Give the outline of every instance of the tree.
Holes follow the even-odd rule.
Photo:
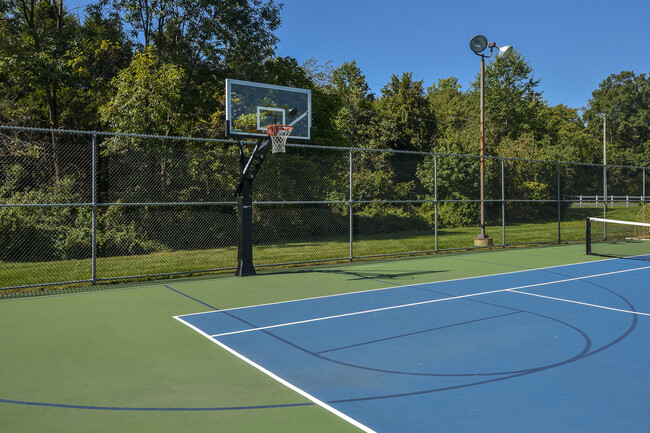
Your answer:
[[[484,80],[486,116],[486,139],[493,143],[497,143],[503,138],[515,139],[521,135],[529,132],[538,133],[537,112],[542,101],[541,93],[537,91],[540,81],[533,78],[533,67],[516,51],[506,58],[498,58],[486,66]],[[480,86],[480,76],[472,84],[473,94],[477,99]]]
[[[413,81],[411,73],[405,73],[400,77],[393,75],[390,82],[383,88],[381,98],[376,100],[370,94],[365,78],[353,62],[336,70],[333,76],[333,83],[343,102],[337,121],[344,130],[348,140],[361,140],[354,144],[379,148],[401,150],[428,150],[431,144],[432,134],[432,118],[424,91],[422,81]],[[375,152],[354,152],[354,188],[357,200],[400,199],[415,198],[419,192],[415,172],[422,159],[421,155]],[[407,205],[370,203],[362,205],[356,214],[371,219],[378,219],[374,224],[383,225],[394,219],[407,222],[407,216],[415,217],[415,206]]]
[[[307,74],[306,70],[299,65],[296,59],[288,56],[284,57],[279,56],[266,60],[263,64],[258,73],[259,80],[265,83],[302,88],[312,88],[316,87]]]
[[[435,130],[435,121],[426,98],[422,81],[414,81],[411,73],[404,73],[401,78],[393,74],[390,82],[382,88],[382,96],[375,103],[377,115],[374,127],[374,140],[377,147],[392,149],[427,151],[431,149],[433,134]]]
[[[478,132],[478,102],[469,91],[464,93],[456,77],[442,78],[427,90],[427,99],[436,124],[435,143],[434,151],[443,154],[477,154],[479,149]],[[478,190],[478,165],[475,158],[440,155],[437,159],[432,156],[426,158],[417,170],[417,177],[425,189],[425,197],[432,200],[435,196],[436,179],[434,175],[437,168],[437,198],[443,200],[464,200],[476,198]],[[474,225],[478,220],[478,207],[475,203],[448,202],[438,205],[438,224],[442,227],[457,227]],[[436,214],[432,205],[426,205],[424,209],[428,220],[432,225]]]
[[[0,48],[0,55],[2,59],[1,68],[12,83],[22,88],[31,87],[38,90],[46,102],[48,126],[55,128],[59,127],[60,106],[59,93],[65,82],[70,77],[71,71],[66,58],[71,42],[75,40],[78,33],[78,22],[72,17],[68,16],[61,0],[11,0],[6,3],[5,24],[2,29],[3,44]]]
[[[223,90],[225,77],[261,81],[264,74],[264,62],[273,57],[278,38],[272,33],[279,27],[281,6],[270,0],[246,0],[236,1],[214,0],[102,0],[101,9],[106,11],[110,5],[132,31],[132,41],[139,50],[150,49],[163,63],[176,65],[185,71],[185,79],[181,96],[183,101],[180,105],[186,120],[184,135],[223,136],[224,95]]]
[[[430,109],[435,120],[436,128],[436,146],[435,150],[440,152],[474,154],[478,153],[478,141],[470,137],[477,136],[478,126],[478,107],[470,93],[463,92],[457,78],[452,77],[440,79],[426,91]]]
[[[104,0],[101,6],[106,7],[109,3],[131,27],[134,40],[145,48],[153,46],[163,61],[175,63],[182,66],[186,63],[204,64],[215,69],[221,69],[227,65],[234,71],[242,72],[241,66],[258,64],[273,55],[277,39],[273,32],[279,27],[281,6],[276,4],[271,0],[249,0],[235,1],[213,0]]]
[[[104,105],[99,108],[102,120],[110,125],[111,129],[119,132],[168,136],[177,135],[182,125],[183,118],[179,108],[181,90],[184,79],[184,71],[175,65],[163,63],[149,49],[142,53],[136,53],[130,65],[119,73],[112,81],[116,94]],[[158,181],[153,184],[153,196],[163,200],[170,189],[169,185],[180,180],[174,170],[180,163],[182,151],[174,141],[126,136],[113,136],[103,144],[103,157],[118,154],[125,155],[122,162],[130,174],[128,179],[135,179],[134,184],[140,185],[141,190],[146,190],[145,185],[151,184],[151,175],[157,175]]]
[[[67,13],[62,1],[44,0],[13,0],[2,3],[0,10],[0,38],[4,41],[0,46],[0,78],[4,82],[0,89],[0,121],[5,124],[34,126],[55,129],[95,129],[98,124],[97,106],[105,100],[110,80],[128,61],[131,52],[118,20],[103,17],[91,11],[82,26],[76,17]],[[29,153],[34,161],[21,158],[22,163],[30,167],[29,173],[33,173],[34,163],[56,181],[71,173],[89,175],[88,171],[79,167],[76,152],[83,140],[64,134],[50,133],[46,140],[44,133],[27,141],[17,141],[13,146],[16,152]],[[41,172],[41,179],[47,177]]]
[[[585,127],[583,119],[576,108],[572,108],[562,104],[551,106],[546,103],[542,103],[539,108],[539,114],[540,130],[535,135],[540,136],[539,141],[541,152],[537,157],[542,159],[568,161],[593,162],[599,162],[593,158],[597,153],[598,143]]]
[[[606,78],[593,93],[584,115],[588,125],[588,129],[594,138],[599,137],[602,141],[602,115],[607,118],[608,162],[616,164],[650,165],[650,78],[644,74],[637,75],[631,71],[623,71],[618,74],[613,74]]]
[[[10,119],[19,116],[31,123],[56,129],[60,126],[61,111],[65,106],[62,100],[62,93],[66,92],[73,72],[68,62],[70,47],[79,36],[79,24],[73,17],[68,16],[61,0],[11,0],[6,2],[2,17],[4,22],[0,32],[3,42],[0,46],[0,75],[5,76],[9,84],[3,93],[18,102],[7,115]],[[51,134],[48,152],[50,156],[52,171],[56,179],[60,179],[65,162],[61,161],[62,155],[56,135]]]
[[[371,135],[371,126],[375,114],[373,105],[374,97],[371,93],[365,77],[354,61],[344,63],[332,72],[332,90],[338,99],[339,109],[335,121],[336,126],[344,137],[348,146],[368,146]]]
[[[179,108],[179,104],[181,97],[181,90],[184,79],[184,71],[176,65],[164,63],[149,49],[142,53],[136,53],[130,65],[114,78],[112,83],[115,89],[115,94],[108,103],[99,108],[102,120],[110,125],[114,131],[158,135],[172,135],[178,132],[182,120]]]
[[[333,69],[331,60],[321,64],[318,59],[312,57],[306,60],[301,66],[302,69],[313,84],[317,87],[325,89],[330,87],[332,83],[332,76],[334,68]]]
[[[64,111],[62,120],[67,128],[81,130],[95,130],[101,128],[99,118],[98,107],[107,103],[112,94],[111,81],[118,73],[129,65],[133,54],[133,46],[125,34],[121,20],[116,14],[102,15],[100,8],[95,5],[90,5],[86,10],[86,17],[80,30],[80,36],[70,48],[68,63],[72,69],[72,79],[70,86],[68,109]]]

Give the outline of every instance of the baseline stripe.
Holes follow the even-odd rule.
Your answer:
[[[509,290],[514,293],[548,299],[558,301],[577,304],[592,307],[603,309],[630,314],[646,316],[650,316],[650,313],[647,313],[629,310],[620,309],[601,305],[588,303],[584,302],[561,298],[554,297],[532,293],[528,292],[518,291],[514,289]]]
[[[508,288],[469,294],[418,302],[398,305],[354,312],[322,317],[267,326],[247,329],[211,335],[210,338],[215,338],[232,335],[278,328],[333,319],[353,316],[416,306],[454,300],[463,299],[497,293],[512,292],[523,289],[582,280],[642,270],[650,269],[650,266],[640,267],[641,268],[628,269],[586,276],[576,277],[548,282],[531,284],[512,288]]]

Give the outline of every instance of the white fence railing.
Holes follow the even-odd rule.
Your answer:
[[[579,207],[595,207],[602,206],[604,201],[606,201],[607,205],[611,207],[619,206],[620,207],[628,207],[632,204],[635,205],[638,203],[646,203],[650,202],[650,196],[644,196],[624,195],[607,195],[606,197],[602,195],[575,195],[567,197],[567,200],[573,201],[574,205],[579,205]]]

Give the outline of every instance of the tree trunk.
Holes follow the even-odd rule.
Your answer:
[[[46,96],[49,118],[49,124],[51,129],[54,130],[58,129],[59,125],[57,99],[57,95],[56,88],[49,83],[46,86]],[[52,131],[51,134],[51,146],[54,174],[57,181],[60,180],[60,174],[57,142],[58,144],[58,137],[56,132]]]

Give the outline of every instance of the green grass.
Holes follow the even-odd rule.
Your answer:
[[[0,400],[0,430],[10,432],[135,432],[256,432],[275,433],[298,432],[355,432],[356,428],[285,387],[173,319],[173,315],[193,313],[209,309],[206,304],[216,308],[227,308],[373,289],[388,286],[443,280],[579,262],[594,259],[584,256],[581,244],[547,247],[505,249],[344,264],[303,267],[274,272],[262,272],[254,278],[239,278],[223,275],[117,287],[107,290],[0,300]],[[28,405],[15,402],[130,408],[242,408],[250,409],[191,412],[185,411],[121,411]],[[250,406],[308,404],[304,406],[255,409]]]
[[[171,273],[194,272],[215,269],[233,268],[237,262],[237,247],[228,247],[219,249],[159,252],[145,255],[97,258],[97,277],[101,279]],[[91,259],[79,260],[40,262],[0,262],[0,284],[5,287],[91,279]],[[254,248],[255,264],[289,263],[349,257],[349,237],[343,237],[321,241],[295,242],[279,245],[259,245]],[[367,235],[354,235],[353,251],[354,257],[435,250],[435,236],[433,230]],[[507,244],[526,244],[558,241],[558,220],[536,223],[507,223],[505,236]],[[594,208],[572,208],[565,212],[561,225],[561,241],[566,242],[584,239],[584,219],[588,216],[600,216],[603,210]],[[438,231],[438,250],[473,248],[473,241],[479,230],[475,227],[466,228],[442,229]],[[635,220],[639,207],[608,209],[608,218]],[[485,231],[493,237],[495,246],[503,244],[502,226],[489,226]]]

